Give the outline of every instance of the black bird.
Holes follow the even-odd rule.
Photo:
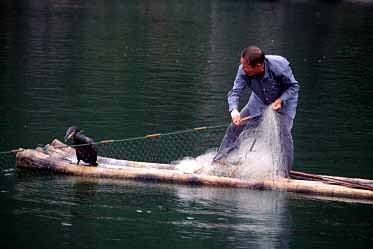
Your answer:
[[[93,140],[85,135],[78,127],[74,126],[71,127],[66,130],[65,141],[69,140],[71,137],[74,145],[77,145],[75,147],[77,159],[77,164],[79,165],[80,160],[82,160],[90,165],[95,166],[97,166],[97,150]]]

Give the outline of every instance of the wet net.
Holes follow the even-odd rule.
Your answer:
[[[259,124],[254,128],[244,130],[239,137],[236,149],[226,158],[226,162],[224,165],[213,163],[213,158],[224,136],[228,125],[222,125],[196,128],[192,129],[161,134],[155,134],[134,138],[100,141],[95,143],[98,152],[98,156],[103,157],[133,161],[174,164],[176,169],[189,173],[209,174],[223,176],[235,177],[248,179],[253,178],[257,179],[270,178],[274,179],[278,176],[284,176],[286,171],[283,152],[281,144],[277,118],[277,113],[269,109],[265,113]],[[2,175],[12,174],[15,170],[15,158],[18,150],[0,153],[0,167]],[[75,158],[70,162],[76,162]]]

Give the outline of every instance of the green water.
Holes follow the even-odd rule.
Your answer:
[[[294,124],[295,156],[294,169],[314,173],[368,178],[373,179],[372,161],[373,127],[373,45],[373,4],[368,1],[246,1],[221,0],[199,1],[192,0],[60,1],[1,1],[0,34],[0,151],[49,143],[54,138],[62,139],[67,127],[77,124],[96,140],[136,137],[158,132],[167,132],[228,123],[226,93],[230,90],[237,68],[241,49],[250,44],[256,44],[269,54],[279,54],[288,58],[301,87],[297,117]],[[90,179],[33,173],[15,175],[13,163],[2,163],[0,182],[0,248],[370,248],[373,244],[373,210],[371,204],[358,203],[278,192],[176,185],[155,183]]]

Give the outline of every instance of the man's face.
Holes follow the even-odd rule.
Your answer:
[[[249,76],[260,75],[264,72],[264,68],[263,64],[257,64],[257,65],[253,67],[249,64],[247,62],[244,58],[241,57],[240,62],[245,73]]]

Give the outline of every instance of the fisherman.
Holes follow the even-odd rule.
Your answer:
[[[256,46],[249,46],[242,51],[240,61],[240,65],[234,81],[233,87],[228,94],[229,111],[233,122],[229,126],[221,144],[213,160],[214,163],[221,164],[225,164],[225,160],[229,153],[237,147],[238,137],[244,129],[251,129],[257,125],[259,120],[265,109],[270,106],[278,115],[280,130],[280,139],[284,152],[288,174],[292,166],[293,160],[293,142],[291,132],[293,121],[295,117],[298,98],[299,85],[293,74],[287,59],[281,56],[275,55],[265,55],[261,49]],[[246,87],[251,88],[251,94],[247,103],[241,111],[238,111],[240,98]],[[252,117],[247,121],[243,121],[245,117]]]

